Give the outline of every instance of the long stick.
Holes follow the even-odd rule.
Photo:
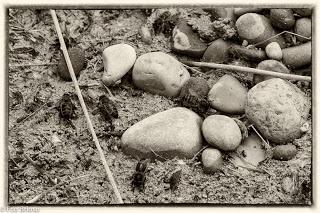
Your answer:
[[[303,76],[290,74],[282,73],[271,71],[264,70],[247,67],[243,67],[234,65],[230,65],[213,63],[201,62],[183,61],[181,62],[190,66],[205,67],[220,69],[224,69],[228,70],[241,72],[258,74],[263,75],[267,75],[281,78],[291,80],[295,80],[306,81],[311,82],[311,77],[307,76]]]
[[[50,10],[55,26],[59,39],[61,47],[60,47],[63,52],[67,65],[69,72],[73,82],[82,108],[87,121],[88,126],[92,135],[95,145],[98,150],[100,157],[106,171],[109,180],[112,186],[119,204],[123,204],[123,201],[119,192],[116,185],[115,181],[104,156],[103,151],[100,145],[92,124],[89,115],[88,111],[83,98],[72,66],[64,40],[61,31],[58,20],[56,15],[55,10]]]

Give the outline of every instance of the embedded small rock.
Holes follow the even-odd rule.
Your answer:
[[[140,30],[139,31],[140,37],[141,35],[141,40],[147,44],[149,44],[149,46],[152,42],[152,34],[150,29],[146,26],[141,26]]]
[[[74,72],[76,77],[79,77],[80,73],[80,72],[84,67],[86,62],[85,61],[85,51],[80,48],[71,48],[67,50],[73,67]],[[59,62],[58,64],[57,71],[61,78],[67,81],[71,81],[72,79],[69,72],[65,59],[63,54],[61,52],[61,57]]]
[[[231,118],[227,116],[221,115],[211,115],[205,119],[202,125],[202,132],[204,137],[209,144],[217,148],[222,150],[227,151],[235,150],[240,144],[242,138],[240,129],[239,128],[236,122]]]
[[[204,172],[207,173],[214,173],[222,168],[223,164],[223,159],[222,154],[218,149],[210,148],[206,148],[202,153],[201,160],[204,168]]]
[[[276,27],[283,30],[287,30],[290,29],[294,26],[295,22],[295,17],[294,17],[292,9],[270,9],[270,16],[271,24]]]
[[[267,56],[271,59],[277,60],[281,60],[283,55],[282,56],[282,51],[280,45],[276,42],[272,42],[267,45],[265,49]]]
[[[290,71],[285,65],[278,61],[270,59],[271,60],[265,60],[259,63],[257,67],[257,69],[272,71],[277,72],[289,74],[290,72]],[[253,79],[254,83],[257,84],[261,82],[269,79],[274,78],[274,77],[266,75],[262,75],[254,74]]]
[[[110,86],[113,85],[118,81],[131,69],[135,62],[136,58],[136,54],[135,49],[131,46],[127,44],[121,43],[122,44],[118,44],[107,47],[103,52],[103,57],[104,71],[102,79],[102,81],[106,86]]]
[[[310,16],[312,13],[312,9],[310,8],[293,8],[293,11],[299,15],[303,17]]]
[[[212,42],[212,44],[208,47],[203,55],[202,60],[202,61],[207,62],[222,63],[228,60],[228,51],[231,45],[231,43],[227,41],[225,41],[221,38]]]
[[[227,75],[222,76],[217,83],[215,83],[211,89],[208,94],[208,99],[211,106],[216,109],[223,112],[232,114],[243,113],[244,113],[247,95],[247,88],[245,88],[235,77],[225,74]]]
[[[277,78],[272,78],[258,84],[249,90],[247,97],[247,102],[245,110],[245,113],[247,117],[259,130],[266,139],[276,144],[286,144],[301,136],[302,132],[300,128],[306,122],[311,105],[310,100],[302,91],[293,84],[285,80]]]
[[[294,29],[295,33],[308,38],[311,38],[312,34],[312,22],[310,18],[301,18],[297,20]],[[302,38],[304,37],[296,36],[297,40],[304,42],[308,41],[308,39]]]
[[[121,139],[121,146],[123,151],[127,154],[141,158],[159,158],[159,156],[170,159],[175,157],[184,158],[191,158],[201,149],[202,143],[201,127],[202,123],[202,119],[194,112],[186,108],[181,107],[177,107],[153,115],[135,124],[125,131]]]
[[[181,88],[186,81],[190,78],[190,75],[180,62],[173,57],[165,53],[161,52],[151,52],[140,56],[136,61],[132,73],[133,82],[135,86],[143,90],[156,94],[172,97],[179,95]]]
[[[296,146],[295,146],[291,144],[288,144],[284,145],[280,145],[275,147],[273,151],[273,158],[277,160],[285,160],[283,161],[291,160],[297,153],[297,151]]]
[[[187,21],[183,20],[181,20],[176,26],[173,30],[172,49],[175,52],[193,57],[202,57],[203,54],[207,48],[207,45],[202,41],[201,41],[199,36],[197,33],[193,32],[192,27],[187,24]]]

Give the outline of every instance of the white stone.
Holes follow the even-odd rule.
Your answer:
[[[179,95],[181,88],[186,81],[190,78],[190,75],[184,66],[177,60],[173,57],[165,53],[161,52],[151,52],[140,56],[137,60],[134,66],[132,73],[133,82],[135,86],[143,90],[156,94],[172,97]]]
[[[247,102],[245,112],[247,117],[259,130],[266,139],[276,144],[285,144],[294,140],[295,139],[300,137],[302,133],[300,128],[305,123],[308,116],[311,105],[309,98],[298,88],[288,81],[277,78],[272,78],[258,84],[249,90],[247,98]]]
[[[227,116],[221,115],[211,115],[205,119],[202,125],[202,132],[204,137],[208,143],[216,148],[226,151],[229,151],[234,150],[238,147],[240,143],[242,138],[240,129],[239,128],[235,121],[231,118]]]
[[[202,143],[201,127],[202,123],[202,119],[194,112],[186,108],[181,107],[177,107],[153,115],[133,125],[133,126],[126,130],[121,139],[121,149],[127,154],[141,158],[157,158],[163,161],[162,157],[170,159],[175,157],[186,158],[191,158],[201,149]]]
[[[113,85],[118,81],[131,69],[134,64],[136,60],[136,54],[135,49],[131,46],[127,44],[123,43],[119,44],[118,44],[107,47],[103,52],[103,57],[104,71],[102,79],[103,83],[107,86],[109,86]]]

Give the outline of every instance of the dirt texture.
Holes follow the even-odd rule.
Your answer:
[[[179,11],[182,16],[205,18],[206,13],[200,9],[186,8],[163,9],[79,10],[60,10],[56,11],[68,47],[79,47],[85,50],[86,64],[78,79],[92,122],[124,203],[129,204],[143,203],[170,204],[182,203],[205,204],[293,204],[312,205],[312,187],[311,164],[312,147],[311,114],[308,119],[310,129],[299,139],[294,140],[293,144],[297,146],[297,154],[292,160],[286,161],[267,159],[258,166],[263,170],[245,172],[243,168],[237,168],[228,159],[228,153],[224,153],[224,165],[221,170],[213,174],[205,174],[201,162],[201,154],[191,159],[156,160],[148,163],[145,174],[146,179],[144,191],[133,190],[132,177],[139,159],[123,154],[120,145],[121,133],[137,122],[154,114],[180,105],[175,99],[152,94],[138,89],[133,86],[130,73],[123,77],[121,83],[110,88],[118,113],[118,118],[114,118],[112,124],[104,120],[100,113],[96,113],[98,106],[98,97],[104,94],[110,97],[105,87],[99,83],[103,73],[102,51],[109,46],[124,42],[135,48],[138,56],[148,52],[159,51],[172,55],[179,59],[194,59],[171,53],[170,37],[162,33],[155,34],[151,45],[147,44],[140,39],[139,30],[142,25],[149,24],[156,14],[165,11]],[[56,69],[61,55],[59,42],[49,10],[37,10],[25,9],[8,9],[8,83],[9,87],[8,102],[9,122],[8,153],[9,205],[25,204],[39,194],[44,193],[35,203],[51,205],[90,204],[115,204],[117,201],[94,144],[72,82],[61,80]],[[252,75],[218,70],[209,73],[193,72],[189,70],[192,77],[201,77],[206,79],[210,88],[222,76],[227,73],[234,76],[247,88],[252,87]],[[69,93],[72,104],[69,109],[74,111],[74,115],[67,119],[60,118],[60,100],[64,93]],[[164,181],[176,170],[181,170],[180,177],[175,183],[174,189],[170,189],[170,181]],[[311,97],[311,84],[293,82],[301,89]],[[227,62],[231,64],[256,67],[254,63],[238,59]],[[294,186],[285,191],[282,186],[284,178],[292,182]],[[218,112],[210,108],[204,117]],[[203,33],[210,38],[215,37],[209,33]],[[61,184],[52,189],[55,184]]]

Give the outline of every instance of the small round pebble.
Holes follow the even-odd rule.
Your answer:
[[[74,72],[77,78],[80,74],[80,71],[84,68],[85,64],[85,53],[83,49],[79,48],[71,48],[67,50],[73,67]],[[57,71],[61,78],[67,81],[71,81],[72,79],[69,72],[63,53],[61,53],[61,56],[58,64]]]
[[[275,147],[273,151],[273,158],[277,160],[281,160],[285,161],[290,160],[297,154],[297,151],[296,146],[295,146],[291,144],[288,144],[284,145],[280,145]]]
[[[271,59],[277,60],[281,60],[283,55],[282,56],[282,51],[280,46],[277,42],[273,42],[269,44],[268,44],[265,49],[267,56]]]
[[[139,31],[140,37],[141,35],[141,40],[145,43],[150,45],[151,44],[153,39],[152,38],[151,30],[146,26],[141,26],[140,30]]]
[[[242,139],[242,137],[241,132],[236,122],[231,118],[227,116],[223,115],[211,115],[205,119],[202,125],[202,132],[204,137],[209,144],[217,148],[225,151],[229,151],[234,150],[239,146]]]
[[[202,153],[201,160],[203,164],[205,174],[206,173],[214,173],[223,167],[223,159],[222,154],[218,149],[210,148],[206,148]]]

